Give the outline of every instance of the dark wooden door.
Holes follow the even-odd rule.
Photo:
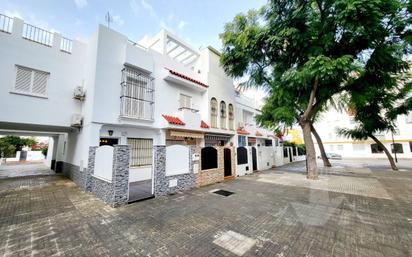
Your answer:
[[[231,149],[225,148],[224,151],[224,176],[227,177],[232,176],[232,172],[231,165],[232,167],[231,158]]]
[[[257,170],[257,155],[256,148],[254,147],[252,147],[252,159],[253,171]]]
[[[289,148],[289,157],[291,163],[293,160],[292,150],[293,149]]]

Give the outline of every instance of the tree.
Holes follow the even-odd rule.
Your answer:
[[[396,121],[399,115],[406,114],[412,109],[412,85],[408,71],[408,64],[399,57],[396,53],[404,49],[397,47],[391,47],[391,49],[386,51],[392,52],[392,54],[378,57],[373,56],[367,65],[365,71],[354,84],[350,86],[350,97],[348,105],[355,113],[354,119],[356,123],[355,128],[342,128],[338,129],[338,133],[354,140],[365,140],[369,137],[384,151],[390,163],[392,170],[398,170],[391,154],[385,146],[375,135],[376,133],[394,131],[396,128]]]
[[[8,143],[0,139],[0,162],[2,158],[6,158],[11,157],[15,154],[16,150],[16,148]]]
[[[24,138],[16,136],[7,136],[0,138],[0,141],[6,143],[15,147],[15,151],[21,151],[24,146],[28,146],[30,147],[35,144],[36,144],[36,140],[33,138]]]
[[[252,10],[245,14],[238,14],[232,22],[227,23],[221,37],[223,44],[221,62],[226,72],[233,77],[241,78],[246,75],[250,78],[244,85],[250,87],[262,87],[267,90],[269,96],[265,106],[277,119],[284,118],[289,122],[298,115],[298,124],[302,127],[306,149],[306,156],[308,163],[308,179],[317,179],[316,155],[311,133],[313,119],[333,96],[343,91],[357,78],[352,75],[361,72],[367,59],[385,46],[406,41],[412,34],[408,26],[410,22],[410,10],[406,8],[407,3],[402,0],[271,0],[261,10]],[[272,102],[277,102],[276,108],[267,107]],[[303,110],[297,115],[296,110]]]

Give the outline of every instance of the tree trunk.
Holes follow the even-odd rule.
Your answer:
[[[310,122],[302,120],[299,123],[302,128],[303,132],[304,141],[306,149],[307,169],[307,178],[310,179],[314,179],[312,180],[318,179],[317,167],[316,158],[316,154],[314,144],[312,139],[311,126]]]
[[[322,161],[323,159],[323,165],[326,167],[330,167],[332,166],[328,158],[327,157],[324,147],[323,143],[319,135],[314,127],[312,123],[310,124],[312,133],[314,136],[318,144],[320,150]]]
[[[376,144],[383,149],[390,163],[392,170],[397,171],[398,169],[396,165],[392,156],[388,150],[374,135],[370,135],[370,136],[376,143]]]

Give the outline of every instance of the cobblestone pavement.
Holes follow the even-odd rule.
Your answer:
[[[305,176],[294,170],[297,164],[263,172],[179,194],[144,201],[113,209],[89,194],[81,192],[71,181],[57,175],[6,179],[0,181],[0,256],[192,256],[275,256],[279,257],[300,256],[351,256],[374,257],[412,256],[412,165],[405,163],[405,169],[395,173],[387,171],[385,165],[365,166],[365,161],[339,162],[332,175],[324,173],[324,177],[334,176],[364,178],[363,183],[372,183],[381,192],[386,192],[387,197],[377,194],[373,197],[361,195],[361,191],[355,189],[348,193],[331,191],[326,187],[320,190],[300,185],[287,185],[260,180],[264,176],[286,175]],[[211,192],[217,189],[227,190],[235,193],[226,197]],[[349,172],[354,167],[362,171]]]

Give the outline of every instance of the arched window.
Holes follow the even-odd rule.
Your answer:
[[[247,164],[248,162],[248,156],[247,149],[244,147],[238,147],[237,150],[237,161],[238,165]]]
[[[230,130],[234,130],[234,109],[232,104],[229,104],[228,107],[229,124],[229,128]]]
[[[211,114],[211,118],[210,123],[212,128],[217,128],[217,123],[218,107],[218,103],[216,99],[217,98],[212,98],[210,104],[210,108],[211,108],[210,112]]]
[[[218,168],[218,157],[217,150],[213,147],[206,147],[201,149],[201,170],[213,169]]]
[[[226,112],[226,105],[224,101],[221,101],[220,104],[220,126],[222,129],[226,129],[227,128],[226,125],[227,121],[226,120],[227,115]]]

